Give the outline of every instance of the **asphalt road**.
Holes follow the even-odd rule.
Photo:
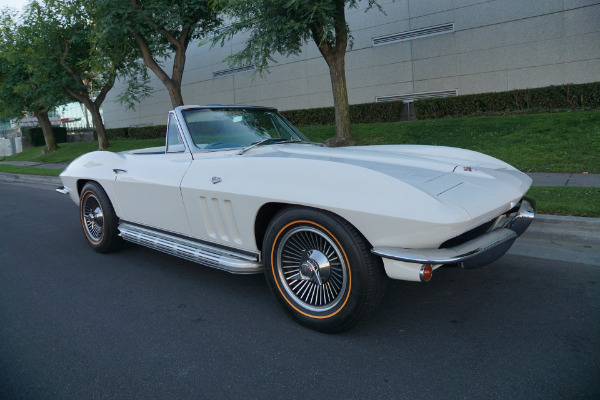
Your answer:
[[[113,255],[95,254],[84,241],[75,206],[67,197],[49,190],[0,183],[0,399],[197,399],[201,398],[282,399],[430,398],[435,399],[600,398],[600,267],[589,262],[574,263],[510,254],[491,265],[477,270],[448,269],[437,271],[429,285],[391,281],[379,311],[371,320],[344,334],[328,335],[307,330],[290,320],[269,292],[262,276],[235,276],[132,245]],[[540,254],[533,242],[530,255]]]

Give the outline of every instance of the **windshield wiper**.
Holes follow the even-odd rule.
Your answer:
[[[306,141],[281,138],[267,138],[262,140],[261,140],[252,144],[252,145],[245,147],[238,152],[238,156],[243,154],[247,151],[263,144],[280,143],[311,143]]]

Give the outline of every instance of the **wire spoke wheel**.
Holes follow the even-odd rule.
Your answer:
[[[122,245],[123,240],[119,235],[118,226],[119,220],[115,212],[111,202],[106,193],[100,185],[94,182],[89,182],[81,189],[80,204],[80,218],[82,227],[86,238],[90,246],[96,251],[102,253],[106,253],[118,250]]]
[[[361,318],[370,316],[383,295],[385,286],[382,262],[369,251],[371,247],[354,227],[339,216],[325,211],[301,207],[287,207],[278,212],[269,223],[263,243],[263,254],[266,280],[274,294],[287,312],[298,322],[310,328],[323,332],[332,333],[344,331],[356,324]]]
[[[94,194],[90,193],[86,195],[83,201],[82,209],[84,222],[84,226],[90,239],[97,242],[101,240],[104,232],[104,214],[99,199]]]
[[[320,230],[309,226],[301,226],[290,230],[282,238],[279,244],[276,259],[277,271],[286,291],[294,301],[310,311],[323,312],[333,308],[343,299],[348,277],[347,267],[340,249],[329,236]]]

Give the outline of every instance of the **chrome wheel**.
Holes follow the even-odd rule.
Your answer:
[[[334,308],[344,297],[348,282],[348,274],[343,253],[333,240],[321,230],[308,226],[300,226],[286,232],[279,244],[276,257],[276,268],[285,290],[293,301],[310,311],[321,312]]]
[[[90,193],[84,198],[82,207],[84,222],[84,226],[89,238],[94,242],[98,242],[102,240],[104,229],[104,214],[99,199],[94,194]]]

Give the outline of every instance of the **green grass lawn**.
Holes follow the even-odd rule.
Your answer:
[[[51,169],[32,167],[13,166],[7,165],[0,165],[0,172],[16,174],[40,175],[47,176],[57,176],[63,171],[60,169]]]
[[[59,144],[59,150],[46,154],[42,154],[44,146],[34,148],[6,157],[0,158],[0,161],[33,161],[43,163],[69,163],[78,157],[86,153],[98,150],[98,142],[79,142],[77,143],[63,143]],[[159,139],[129,140],[115,140],[110,142],[109,151],[117,152],[142,148],[149,147],[163,146],[165,143],[165,139],[161,138]]]
[[[358,145],[383,144],[420,144],[449,146],[469,149],[485,153],[507,162],[525,172],[533,172],[600,173],[600,111],[572,112],[464,118],[451,118],[406,122],[367,124],[354,124],[352,129]],[[335,130],[334,126],[314,126],[300,128],[311,140],[322,142],[334,135]]]
[[[507,162],[525,172],[600,173],[600,111],[580,111],[572,112],[463,118],[451,118],[406,122],[366,124],[355,124],[352,128],[358,145],[383,144],[423,144],[449,146],[464,148],[486,153]],[[24,160],[50,163],[69,162],[83,154],[97,149],[97,142],[61,144],[58,151],[41,156],[42,147],[28,150],[0,160],[4,161]],[[108,151],[119,151],[164,145],[164,138],[143,140],[113,140]],[[322,142],[334,135],[335,130],[334,126],[313,126],[300,128],[313,141]]]
[[[581,111],[575,112],[443,119],[406,122],[367,124],[355,124],[352,128],[358,145],[387,144],[423,144],[459,147],[482,152],[506,161],[524,172],[600,173],[600,111]],[[527,194],[536,201],[538,213],[600,217],[600,189],[569,187],[533,187]],[[42,146],[8,157],[3,157],[0,161],[32,161],[50,163],[68,163],[80,155],[97,149],[97,142],[61,144],[58,151],[41,156]],[[120,151],[164,145],[164,138],[143,140],[113,140],[108,151]],[[335,126],[313,126],[300,128],[312,141],[322,142],[334,135]],[[23,173],[42,175],[58,175],[60,170],[0,165],[0,172]]]
[[[536,212],[542,214],[569,215],[587,217],[600,217],[600,188],[570,187],[558,187],[539,186],[530,188],[526,195],[536,201]]]

